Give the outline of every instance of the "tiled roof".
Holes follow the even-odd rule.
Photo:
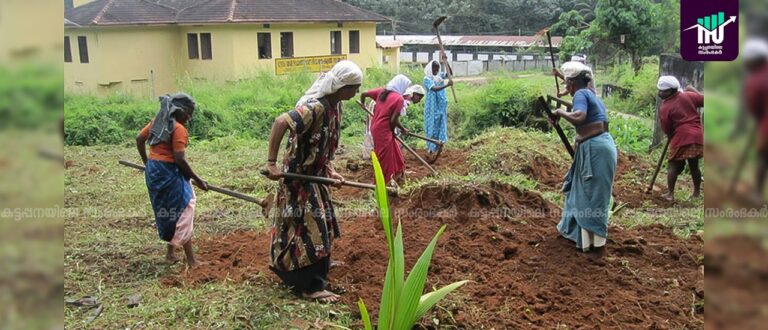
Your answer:
[[[159,24],[198,24],[296,22],[389,22],[388,18],[337,0],[281,0],[277,1],[263,0],[98,0],[65,11],[65,18],[75,24],[82,26],[101,26]]]

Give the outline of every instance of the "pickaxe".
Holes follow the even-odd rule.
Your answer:
[[[439,31],[439,27],[448,16],[439,16],[432,24],[434,29],[438,40],[440,51],[440,61],[442,62],[445,55],[444,45],[443,45]],[[452,69],[447,61],[443,61],[448,70],[446,72],[448,78],[451,79],[452,73]],[[454,101],[458,103],[456,96],[455,90],[453,85],[451,85],[451,89],[454,99]]]
[[[402,145],[414,156],[428,168],[433,174],[437,174],[437,172],[430,164],[417,154],[415,150],[414,150],[402,140],[399,136],[395,135],[395,139]],[[358,100],[357,103],[363,111],[364,110],[372,119],[373,114],[370,110],[365,107],[365,105]]]
[[[650,183],[649,186],[646,191],[646,194],[651,194],[664,160],[668,151],[671,139],[668,139],[664,147],[661,155],[656,167]]]
[[[265,218],[268,218],[270,209],[271,209],[273,201],[273,194],[269,194],[264,199],[260,200],[250,196],[237,192],[210,184],[208,184],[208,189],[212,191],[216,192],[232,197],[251,202],[258,204],[262,207],[262,213]],[[127,161],[123,160],[119,160],[119,164],[144,171],[145,170],[144,166]]]
[[[376,186],[372,184],[366,184],[357,182],[347,181],[342,181],[335,179],[324,177],[305,175],[301,174],[289,173],[282,172],[284,173],[280,173],[280,177],[286,178],[329,185],[336,185],[340,183],[341,185],[354,187],[359,188],[375,190]],[[387,190],[390,195],[397,196],[397,191],[393,188],[387,186]],[[265,169],[263,169],[259,172],[264,176],[268,176],[269,172]]]

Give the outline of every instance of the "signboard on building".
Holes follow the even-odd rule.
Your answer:
[[[329,71],[337,62],[347,59],[347,55],[331,55],[329,56],[313,56],[305,57],[283,58],[275,59],[275,74],[280,75],[298,72],[322,72]]]

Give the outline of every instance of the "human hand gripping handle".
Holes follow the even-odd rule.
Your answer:
[[[277,168],[276,164],[271,162],[268,162],[265,168],[260,173],[264,175],[271,180],[275,181],[279,180],[282,176],[282,175],[281,171]]]
[[[338,188],[343,186],[345,182],[345,181],[344,177],[334,170],[332,170],[329,174],[330,178],[337,180],[337,181],[333,186]]]
[[[559,126],[559,122],[562,111],[562,109],[556,109],[547,116],[548,121],[554,126]]]
[[[205,191],[208,191],[209,189],[207,181],[204,180],[198,177],[194,178],[193,177],[193,182],[196,186]]]

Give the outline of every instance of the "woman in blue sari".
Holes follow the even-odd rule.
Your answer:
[[[563,190],[566,198],[562,218],[557,227],[561,235],[576,243],[577,248],[585,252],[590,251],[593,257],[600,258],[604,256],[607,237],[608,218],[617,158],[617,149],[612,137],[608,132],[608,120],[604,104],[588,87],[592,77],[591,72],[587,66],[564,72],[566,79],[566,88],[573,97],[573,111],[569,112],[559,109],[554,112],[556,118],[563,118],[576,127],[576,150],[572,166],[565,179]]]
[[[440,141],[444,143],[447,141],[447,112],[448,100],[446,94],[445,89],[453,84],[452,80],[445,81],[446,73],[441,70],[441,66],[438,61],[433,60],[425,66],[424,86],[427,93],[425,100],[424,125],[426,136]],[[430,156],[438,150],[438,145],[428,141],[427,145]]]
[[[197,266],[192,245],[193,221],[196,198],[191,182],[203,190],[207,190],[207,183],[193,171],[186,159],[185,152],[188,142],[188,133],[185,126],[195,110],[195,102],[189,95],[182,93],[160,97],[161,107],[155,118],[142,129],[136,139],[137,148],[145,167],[145,179],[151,203],[155,216],[156,226],[160,238],[167,242],[167,261],[173,263],[177,261],[174,251],[176,247],[183,247],[186,257],[187,265],[191,268]],[[146,143],[150,143],[150,154],[147,158]]]

